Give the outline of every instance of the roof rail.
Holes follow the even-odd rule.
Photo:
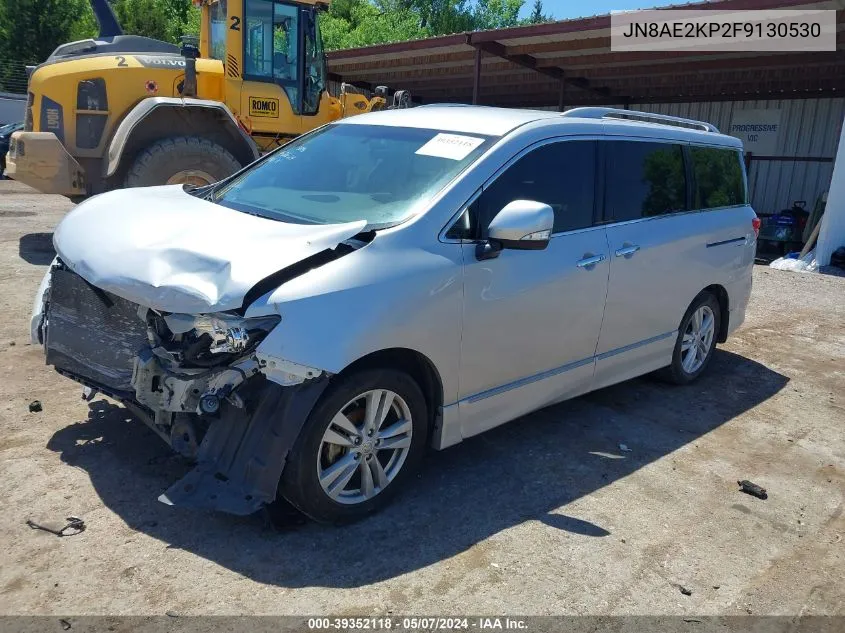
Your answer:
[[[621,109],[598,107],[578,107],[565,112],[560,116],[570,117],[600,119],[611,118],[637,121],[695,129],[713,133],[719,133],[718,128],[707,122],[665,115]]]

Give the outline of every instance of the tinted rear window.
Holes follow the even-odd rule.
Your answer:
[[[695,182],[694,197],[694,209],[705,209],[746,204],[746,193],[741,162],[742,158],[739,150],[699,147],[691,147],[690,152]]]
[[[606,202],[607,214],[612,221],[624,221],[670,213],[686,209],[686,180],[682,147],[676,144],[652,142],[622,141],[609,141],[603,144],[606,150]]]

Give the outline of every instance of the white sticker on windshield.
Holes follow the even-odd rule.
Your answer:
[[[416,154],[450,159],[455,160],[461,160],[467,156],[470,152],[484,142],[484,139],[474,137],[452,134],[439,133],[416,151]]]

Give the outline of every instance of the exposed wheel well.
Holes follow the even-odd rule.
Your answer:
[[[358,370],[378,368],[387,369],[395,369],[403,371],[412,377],[423,392],[429,411],[429,434],[435,427],[435,422],[443,403],[443,390],[441,377],[431,361],[421,353],[407,348],[391,348],[371,353],[357,360],[341,371],[339,375],[345,375]]]
[[[724,343],[727,339],[729,324],[729,298],[726,290],[722,285],[715,284],[702,289],[711,293],[717,298],[720,308],[720,330],[717,334],[717,342]]]
[[[241,165],[246,165],[255,160],[254,149],[233,124],[221,111],[210,108],[184,106],[178,107],[162,106],[152,110],[139,122],[134,126],[121,154],[119,166],[109,180],[113,183],[122,183],[139,152],[156,142],[174,136],[198,136],[214,142],[231,152]]]

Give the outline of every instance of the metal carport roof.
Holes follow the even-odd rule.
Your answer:
[[[414,99],[423,102],[474,102],[491,105],[524,106],[654,103],[845,96],[845,12],[842,1],[814,2],[807,0],[726,0],[673,6],[677,9],[788,9],[837,8],[837,50],[828,52],[796,52],[784,53],[695,51],[618,53],[610,50],[610,15],[604,15],[542,24],[466,33],[330,52],[328,57],[331,76],[367,89],[380,85],[410,90]]]

